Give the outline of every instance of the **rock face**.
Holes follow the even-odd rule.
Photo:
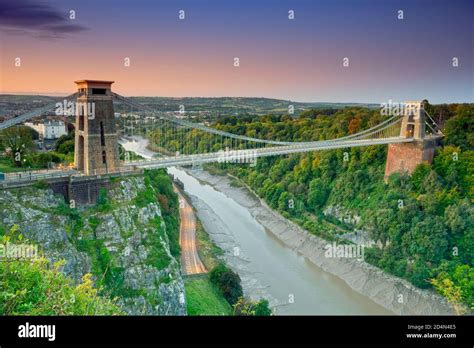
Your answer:
[[[184,285],[180,272],[180,264],[170,252],[169,241],[159,204],[155,201],[139,200],[140,196],[152,192],[152,198],[155,189],[145,182],[144,177],[132,177],[113,183],[107,195],[106,201],[95,207],[79,208],[77,212],[65,205],[63,198],[48,189],[30,188],[0,192],[0,223],[4,230],[9,229],[13,224],[17,224],[22,234],[32,242],[36,243],[49,260],[56,261],[63,258],[66,262],[62,271],[75,281],[79,282],[85,273],[93,273],[97,288],[101,288],[104,294],[116,298],[118,305],[131,315],[187,315],[184,297]]]
[[[323,214],[326,216],[332,216],[336,218],[340,221],[350,225],[355,225],[360,222],[361,218],[360,216],[338,205],[329,205],[324,209]]]

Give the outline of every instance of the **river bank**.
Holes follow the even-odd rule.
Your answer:
[[[307,258],[313,264],[343,280],[346,284],[359,293],[368,297],[373,301],[388,310],[396,314],[409,315],[434,315],[453,314],[451,306],[440,296],[430,291],[418,289],[406,281],[390,275],[371,265],[353,258],[329,258],[325,256],[327,241],[312,235],[274,211],[248,188],[234,187],[231,177],[214,175],[204,170],[188,171],[193,177],[210,185],[230,198],[243,207],[247,209],[256,220],[285,245]]]

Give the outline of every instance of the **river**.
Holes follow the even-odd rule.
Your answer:
[[[268,231],[250,214],[249,210],[207,183],[199,180],[189,174],[194,172],[170,167],[167,171],[183,182],[185,191],[191,198],[197,214],[207,232],[218,246],[225,251],[225,260],[241,277],[245,294],[255,299],[262,297],[267,298],[277,314],[313,315],[382,314],[393,314],[381,306],[355,291],[339,278],[324,271],[299,254],[287,247]]]

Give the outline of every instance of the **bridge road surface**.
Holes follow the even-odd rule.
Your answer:
[[[173,185],[174,191],[178,194],[179,200],[179,210],[181,223],[180,224],[180,234],[181,260],[182,268],[185,274],[188,275],[206,273],[207,271],[200,259],[197,250],[195,237],[196,231],[196,219],[192,207],[177,188]]]

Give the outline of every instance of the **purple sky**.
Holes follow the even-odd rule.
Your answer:
[[[125,95],[176,96],[238,96],[269,97],[302,101],[353,102],[384,102],[388,100],[427,99],[434,103],[447,102],[473,102],[473,2],[466,0],[423,0],[397,1],[363,0],[341,1],[266,0],[120,1],[66,0],[62,1],[0,0],[1,62],[0,92],[70,93],[74,91],[73,80],[86,78],[115,80],[114,90]],[[295,10],[295,20],[288,20],[288,10]],[[69,10],[76,10],[76,20],[69,19]],[[178,19],[178,10],[185,10],[185,20]],[[404,10],[404,20],[397,19],[397,10]],[[459,67],[452,67],[453,56],[459,59]],[[240,58],[240,67],[233,67],[234,57]],[[349,57],[349,67],[343,67],[343,57]],[[130,67],[123,66],[125,57],[130,57]],[[15,66],[15,58],[21,58],[21,66]]]

